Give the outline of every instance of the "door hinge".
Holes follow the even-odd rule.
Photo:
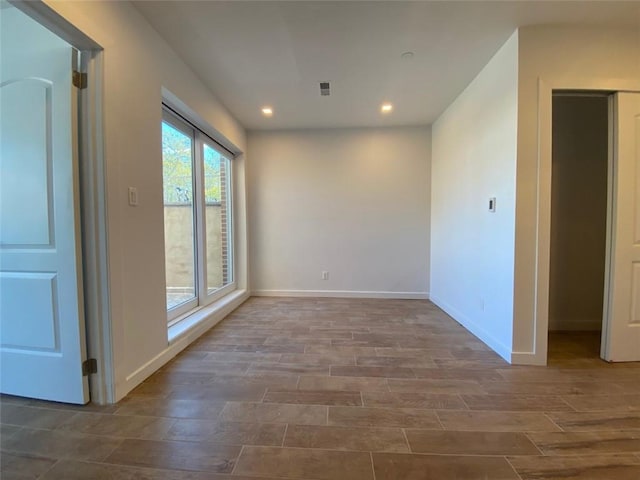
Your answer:
[[[91,358],[86,360],[82,363],[82,372],[83,376],[88,376],[88,375],[97,373],[97,361],[95,358]]]
[[[87,87],[88,82],[87,73],[85,73],[74,70],[73,72],[72,79],[73,85],[79,89],[86,89]]]

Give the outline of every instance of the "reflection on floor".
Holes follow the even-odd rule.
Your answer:
[[[526,479],[597,479],[638,480],[640,476],[640,364],[607,364],[597,358],[597,343],[578,341],[576,335],[551,335],[550,367],[511,367],[431,303],[422,301],[331,299],[281,299],[253,298],[115,406],[79,408],[6,396],[2,398],[2,480],[32,478],[71,480],[170,480],[313,479],[317,480]]]

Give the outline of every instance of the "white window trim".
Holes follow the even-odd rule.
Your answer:
[[[191,316],[197,317],[202,310],[237,290],[235,255],[235,233],[233,217],[233,179],[234,171],[233,160],[234,156],[233,152],[200,129],[198,125],[189,122],[189,114],[185,114],[172,103],[163,101],[162,110],[162,120],[192,138],[192,161],[194,224],[194,260],[196,268],[195,288],[197,296],[166,311],[169,330],[182,331],[175,328],[181,323],[191,324]],[[206,254],[206,243],[205,236],[206,229],[203,163],[202,152],[204,144],[228,159],[229,169],[226,178],[228,194],[227,222],[229,251],[228,252],[228,263],[230,267],[231,282],[209,293],[206,285],[207,273],[207,266],[206,261],[200,263],[200,257]]]

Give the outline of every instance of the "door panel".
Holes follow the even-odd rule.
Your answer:
[[[51,101],[51,83],[42,79],[28,79],[11,80],[2,86],[2,154],[5,159],[20,158],[19,162],[3,161],[2,178],[0,184],[0,200],[3,205],[18,204],[24,208],[5,209],[0,226],[0,243],[4,245],[26,245],[47,247],[52,246],[53,221],[50,194],[51,176],[52,172],[51,157],[52,148],[51,127],[52,108]],[[27,146],[20,140],[25,138],[32,139]],[[23,169],[31,173],[27,178],[22,174]]]
[[[72,62],[75,56],[71,46],[14,7],[2,8],[0,19],[0,312],[0,392],[8,394],[81,404],[89,400],[87,378],[82,376],[82,362],[86,359],[85,328],[83,312],[77,176],[77,139],[76,134],[77,92],[72,85]]]
[[[617,93],[614,100],[615,121],[612,169],[612,203],[610,215],[610,256],[608,260],[608,285],[605,308],[606,331],[603,337],[603,359],[610,361],[640,361],[640,93]]]

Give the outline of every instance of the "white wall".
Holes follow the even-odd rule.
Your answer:
[[[245,150],[245,131],[144,19],[129,2],[63,2],[47,1],[47,5],[103,47],[104,82],[103,87],[104,148],[105,154],[108,221],[108,241],[111,321],[116,399],[120,399],[138,383],[186,345],[185,341],[169,347],[166,321],[161,146],[161,117],[162,87],[169,90],[238,148]],[[237,236],[236,253],[239,263],[236,271],[240,288],[246,288],[246,246],[244,188],[244,160],[241,156],[234,165],[237,176],[235,205]],[[139,207],[130,207],[127,202],[128,186],[137,186],[139,193]]]
[[[402,128],[259,132],[249,133],[248,149],[251,157],[248,183],[251,239],[250,248],[252,293],[266,295],[303,295],[417,297],[426,298],[428,290],[429,248],[430,132],[428,128]],[[321,271],[329,271],[329,280],[321,280]]]
[[[605,268],[606,219],[607,213],[608,137],[608,98],[604,96],[563,96],[553,97],[552,195],[549,308],[549,330],[598,330],[602,329]]]
[[[431,299],[506,359],[510,360],[512,334],[515,207],[515,191],[518,83],[518,37],[516,31],[465,90],[439,118],[433,126],[431,226]],[[496,197],[496,213],[489,213],[488,207],[489,197]]]
[[[550,112],[551,100],[549,91],[542,97],[545,88],[629,90],[640,90],[640,29],[603,29],[552,27],[528,27],[519,29],[518,148],[517,174],[516,243],[513,348],[515,362],[520,363],[544,363],[546,359],[546,347],[547,323],[541,319],[545,316],[546,303],[535,296],[538,290],[544,294],[544,285],[536,282],[537,258],[546,254],[537,250],[538,237],[548,235],[548,205],[542,195],[538,198],[539,187],[549,196],[550,185],[538,184],[539,176],[546,178],[550,174],[543,169],[550,168],[550,158],[546,158],[545,147],[551,143]]]

